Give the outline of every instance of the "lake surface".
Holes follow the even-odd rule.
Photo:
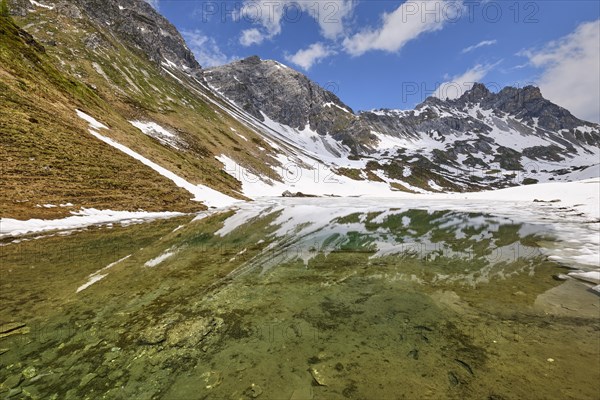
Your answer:
[[[521,399],[528,398],[597,399],[600,392],[600,299],[587,283],[561,277],[569,271],[568,253],[578,253],[572,242],[565,247],[564,230],[577,236],[577,225],[560,226],[552,219],[492,204],[451,207],[443,203],[348,199],[276,199],[241,205],[235,209],[128,226],[107,226],[4,243],[0,248],[0,377],[2,397],[73,399],[440,399]]]

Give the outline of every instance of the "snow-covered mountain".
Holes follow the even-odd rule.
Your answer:
[[[259,121],[267,121],[296,145],[334,168],[336,172],[358,180],[384,181],[392,187],[402,190],[473,190],[593,176],[598,174],[600,130],[598,125],[577,119],[569,111],[544,99],[539,89],[531,86],[520,89],[508,87],[494,94],[480,83],[455,100],[442,100],[431,97],[411,111],[393,110],[378,110],[356,113],[333,94],[323,89],[303,75],[275,61],[261,60],[257,56],[205,71],[206,80],[212,88]]]

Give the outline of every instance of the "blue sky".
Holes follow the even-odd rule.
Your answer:
[[[467,90],[474,81],[483,82],[493,90],[506,86],[539,85],[545,97],[571,110],[576,116],[597,122],[600,118],[600,1],[513,1],[425,0],[411,1],[327,0],[292,1],[284,0],[241,0],[236,2],[206,1],[154,0],[150,2],[179,29],[203,66],[207,67],[254,55],[282,62],[308,75],[312,80],[333,91],[347,104],[356,110],[380,108],[410,109],[433,93],[441,97],[454,97]]]

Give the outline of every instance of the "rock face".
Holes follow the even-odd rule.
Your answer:
[[[351,108],[343,103],[335,94],[323,88],[300,73],[282,64],[272,60],[262,60],[256,55],[230,64],[205,70],[204,77],[210,86],[260,121],[265,121],[265,116],[274,121],[302,131],[307,127],[321,135],[329,135],[353,148],[371,140],[368,130],[361,129],[360,121]]]
[[[478,83],[456,100],[442,100],[432,97],[416,107],[415,111],[403,112],[392,110],[380,110],[376,112],[364,112],[359,115],[369,121],[369,125],[376,127],[377,131],[395,136],[419,136],[421,132],[436,130],[443,136],[452,131],[462,133],[489,133],[497,127],[505,131],[514,130],[523,135],[557,133],[562,130],[571,131],[573,136],[564,131],[558,141],[568,140],[576,144],[581,143],[591,145],[598,145],[598,125],[580,120],[572,115],[569,111],[545,99],[537,87],[529,86],[519,89],[508,86],[497,93],[490,92],[483,84]],[[519,124],[507,122],[503,125],[499,120],[508,120]],[[589,135],[581,134],[590,131]],[[579,134],[573,133],[579,129]]]
[[[147,54],[152,61],[159,63],[168,60],[184,70],[197,70],[201,68],[178,31],[171,23],[146,2],[142,0],[78,0],[74,1],[95,21],[100,24],[109,25],[111,30],[122,39],[134,44]]]
[[[483,84],[476,83],[471,90],[467,92],[456,101],[449,103],[454,105],[459,108],[464,108],[470,103],[479,103],[483,109],[498,110],[510,114],[527,122],[533,122],[534,118],[538,120],[538,126],[544,129],[557,131],[563,129],[573,129],[586,124],[575,117],[567,110],[543,98],[542,94],[539,88],[532,86],[527,86],[521,89],[510,87],[506,87],[496,94],[490,92]]]
[[[26,15],[31,7],[31,4],[29,0],[10,0],[9,3],[10,11],[11,15],[15,16],[19,16],[22,17]]]
[[[198,72],[201,68],[178,31],[171,23],[146,2],[142,0],[61,0],[57,1],[47,0],[43,4],[54,8],[61,13],[75,19],[81,18],[82,11],[95,23],[104,28],[108,28],[111,33],[127,44],[142,51],[154,62],[158,64],[169,61],[182,70],[189,72]],[[23,16],[34,7],[28,0],[11,0],[11,14]]]
[[[304,129],[308,123],[311,128],[321,134],[325,134],[334,129],[334,121],[346,114],[352,119],[354,113],[351,109],[342,103],[336,95],[322,88],[302,74],[272,60],[261,60],[258,56],[254,56],[223,66],[210,69],[204,72],[209,84],[242,107],[247,112],[260,120],[264,120],[263,113],[271,119],[297,129]]]

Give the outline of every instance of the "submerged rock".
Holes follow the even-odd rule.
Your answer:
[[[456,386],[459,385],[460,382],[457,375],[454,372],[450,371],[448,373],[448,379],[449,381],[452,386]]]
[[[89,373],[83,377],[80,382],[80,387],[84,387],[85,386],[90,382],[97,377],[97,374],[93,373]]]
[[[166,333],[167,325],[159,325],[157,326],[152,326],[145,329],[140,335],[139,340],[141,344],[151,345],[155,345],[164,342],[166,339]]]
[[[223,319],[219,318],[203,317],[194,320],[190,320],[179,323],[169,330],[166,336],[166,345],[170,346],[185,347],[191,347],[195,346],[199,343],[212,332],[218,330],[223,324]]]
[[[418,349],[414,349],[409,352],[408,352],[407,356],[411,357],[412,359],[417,360],[419,359],[419,353]]]
[[[263,392],[262,388],[258,385],[253,383],[245,390],[244,394],[252,398],[256,398],[260,396]]]
[[[26,368],[22,371],[22,375],[27,379],[30,379],[36,376],[37,374],[36,368],[32,366]]]
[[[20,374],[10,375],[2,384],[2,388],[3,387],[7,389],[12,389],[20,385],[23,380],[23,376]]]
[[[16,396],[20,394],[21,394],[22,390],[20,387],[16,387],[16,388],[11,389],[8,393],[6,397],[9,398],[14,397],[12,396]]]
[[[29,333],[30,329],[26,325],[25,323],[17,322],[13,322],[5,324],[0,326],[0,338],[2,338],[16,334],[25,334]]]
[[[313,379],[316,383],[317,385],[322,386],[328,386],[328,382],[326,377],[323,376],[322,372],[313,367],[312,367],[308,369]]]
[[[213,389],[221,384],[223,380],[222,374],[220,372],[216,371],[210,371],[203,374],[202,375],[205,381],[206,385],[206,389]]]

